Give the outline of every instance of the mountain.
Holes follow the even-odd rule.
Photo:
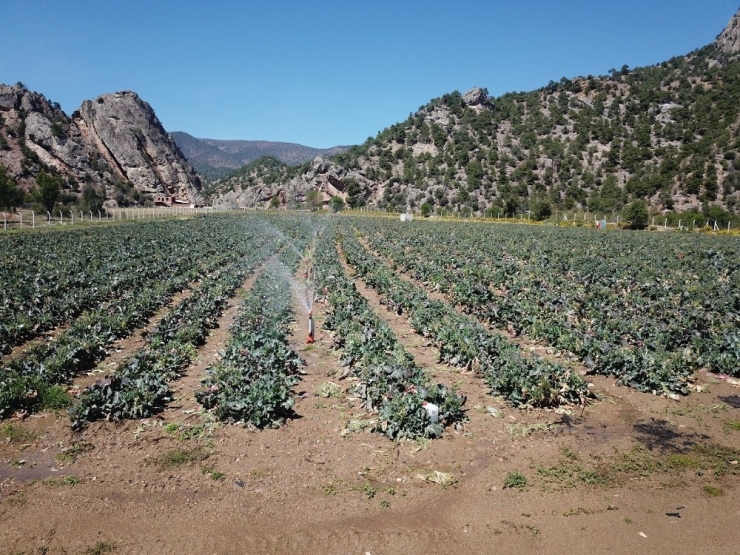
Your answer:
[[[509,93],[493,99],[483,87],[461,94],[455,91],[432,100],[403,122],[390,126],[368,141],[328,160],[295,168],[258,167],[211,185],[216,205],[243,206],[271,202],[302,203],[312,188],[327,197],[337,193],[352,205],[366,204],[399,210],[409,207],[475,213],[487,211],[514,214],[529,210],[542,217],[555,211],[580,209],[609,214],[636,199],[646,199],[654,211],[717,207],[734,213],[740,196],[740,13],[736,15],[712,44],[653,66],[609,70],[608,75],[562,78],[531,92]]]
[[[57,175],[63,184],[63,197],[72,202],[86,187],[111,205],[124,205],[145,201],[148,195],[161,193],[187,203],[202,202],[200,179],[161,124],[150,105],[131,91],[108,94],[83,102],[79,110],[68,117],[57,103],[51,102],[39,93],[30,91],[20,83],[13,86],[0,85],[0,163],[8,168],[8,175],[25,190],[31,189],[39,172]]]
[[[220,178],[245,165],[266,156],[275,158],[289,165],[297,165],[313,159],[318,156],[329,156],[339,154],[346,151],[348,147],[340,146],[324,149],[313,148],[293,143],[262,141],[199,139],[183,132],[172,132],[172,137],[177,143],[180,149],[201,175],[210,179]]]

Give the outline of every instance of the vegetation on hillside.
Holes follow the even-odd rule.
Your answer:
[[[606,75],[560,79],[532,92],[508,93],[484,102],[469,102],[457,91],[428,102],[404,121],[390,127],[332,159],[349,171],[359,171],[373,184],[376,195],[370,200],[380,208],[402,210],[407,206],[427,212],[449,210],[458,212],[515,214],[529,211],[541,219],[562,210],[582,210],[597,214],[618,213],[636,200],[646,200],[653,212],[698,209],[705,217],[711,211],[726,218],[736,211],[740,192],[740,60],[713,44],[684,56],[679,56],[657,65],[633,69],[625,66]],[[303,174],[307,167],[276,169],[274,160],[261,159],[213,185],[212,191],[222,192],[243,186],[266,185]]]

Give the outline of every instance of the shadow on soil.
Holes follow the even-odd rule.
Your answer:
[[[740,396],[736,395],[729,396],[719,396],[718,399],[729,406],[733,408],[740,408]]]
[[[652,418],[648,421],[640,421],[634,424],[633,428],[637,434],[637,440],[651,451],[655,449],[660,451],[677,453],[686,452],[694,445],[698,443],[705,442],[711,438],[707,435],[694,433],[680,433],[675,431],[667,421]]]

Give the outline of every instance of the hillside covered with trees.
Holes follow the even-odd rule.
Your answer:
[[[368,204],[384,208],[473,213],[495,212],[514,214],[529,211],[542,218],[558,210],[583,210],[609,214],[640,198],[648,203],[654,212],[694,209],[736,211],[740,194],[740,68],[737,14],[715,42],[695,51],[652,66],[631,69],[626,65],[605,75],[563,78],[530,92],[512,92],[493,99],[483,87],[464,93],[452,92],[429,102],[402,122],[388,127],[366,142],[330,159],[355,195],[348,199],[350,205]],[[212,194],[252,187],[268,188],[272,196],[284,195],[280,185],[290,180],[303,183],[303,192],[312,189],[310,163],[291,169],[269,161],[265,167],[259,162],[213,184]],[[300,204],[301,197],[287,200]]]

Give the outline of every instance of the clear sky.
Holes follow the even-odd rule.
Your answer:
[[[203,138],[287,141],[315,147],[356,144],[406,117],[433,98],[455,90],[463,92],[475,86],[487,87],[491,95],[536,89],[562,77],[602,75],[625,64],[634,67],[657,63],[711,43],[738,9],[738,0],[447,0],[330,0],[315,2],[303,0],[0,0],[0,83],[20,82],[60,104],[69,115],[84,101],[108,92],[131,89],[152,105],[167,131],[184,131]]]

